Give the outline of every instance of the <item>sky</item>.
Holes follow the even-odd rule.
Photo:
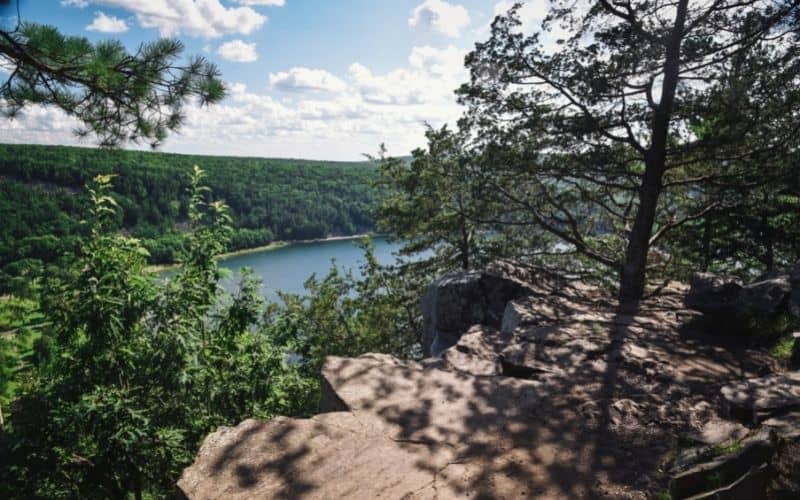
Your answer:
[[[455,122],[464,110],[456,104],[453,90],[468,79],[462,60],[475,43],[486,38],[491,20],[514,3],[507,0],[19,0],[22,20],[57,26],[65,34],[84,36],[93,41],[112,38],[122,41],[130,50],[159,36],[179,38],[186,46],[186,55],[201,54],[219,66],[230,95],[222,102],[207,108],[189,107],[185,126],[167,140],[160,150],[181,153],[342,160],[362,160],[364,154],[375,154],[383,142],[391,155],[405,155],[424,144],[425,122],[435,126]],[[55,108],[29,107],[19,119],[0,121],[0,142],[92,145],[92,138],[80,140],[72,134],[77,124]],[[547,0],[529,0],[520,14],[525,24],[537,22],[546,14]],[[15,0],[8,5],[0,1],[0,25],[13,27],[16,22]]]

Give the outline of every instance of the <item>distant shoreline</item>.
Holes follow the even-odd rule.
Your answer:
[[[304,244],[361,239],[367,237],[383,236],[379,233],[363,233],[363,234],[344,236],[334,236],[323,238],[300,240],[278,241],[269,244],[256,247],[242,249],[222,254],[218,256],[218,260],[225,260],[234,257],[255,253],[270,251],[298,244]],[[159,273],[171,270],[176,268],[181,264],[177,263],[170,264],[160,264],[147,266],[146,271],[152,273]]]

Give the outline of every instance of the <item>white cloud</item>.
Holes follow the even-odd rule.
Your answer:
[[[80,8],[84,8],[89,5],[89,0],[61,0],[60,4],[63,6],[72,6]]]
[[[462,5],[456,4],[451,4],[444,0],[426,0],[414,9],[408,21],[409,26],[422,29],[435,31],[450,37],[458,37],[462,29],[469,25],[470,21],[470,17],[468,12]]]
[[[233,40],[224,43],[218,48],[217,53],[219,55],[224,59],[236,62],[254,62],[259,58],[256,49],[256,43],[247,43],[241,40]]]
[[[66,0],[69,5],[82,6],[89,3],[124,9],[134,14],[141,28],[157,28],[162,36],[176,36],[180,34],[208,38],[215,38],[228,34],[236,34],[249,35],[259,28],[267,21],[267,17],[248,7],[225,7],[219,0]]]
[[[439,49],[428,46],[414,47],[409,57],[409,62],[412,67],[425,71],[435,76],[454,77],[465,76],[464,69],[464,59],[466,54],[465,50],[459,49],[451,45],[444,49]]]
[[[238,4],[250,6],[256,5],[267,6],[276,6],[280,7],[285,5],[285,0],[237,0]]]
[[[129,28],[124,20],[118,18],[113,16],[109,16],[102,12],[97,12],[91,24],[85,27],[87,31],[96,31],[104,33],[119,33],[127,31]]]
[[[249,89],[245,84],[232,82],[227,85],[229,96],[221,103],[206,107],[186,106],[186,122],[179,132],[169,136],[163,147],[165,151],[185,153],[279,157],[301,157],[334,160],[359,160],[362,153],[376,153],[380,143],[387,143],[391,154],[404,155],[425,143],[424,122],[436,126],[456,120],[463,112],[451,91],[467,77],[462,64],[464,52],[454,47],[438,48],[419,45],[411,50],[405,63],[388,72],[377,71],[359,63],[352,64],[348,73],[336,75],[322,69],[294,68],[269,76],[273,88],[290,92],[261,93]],[[0,136],[7,142],[73,144],[94,145],[94,138],[79,140],[71,133],[79,124],[54,108],[32,107],[25,109],[19,119],[0,121]]]
[[[0,120],[0,134],[3,138],[3,142],[16,143],[51,144],[81,144],[74,132],[80,125],[78,121],[69,117],[57,107],[32,104],[27,106],[12,119],[4,118]],[[0,101],[0,110],[4,102]]]
[[[312,69],[301,67],[295,67],[286,72],[273,73],[269,75],[269,80],[271,87],[290,92],[317,91],[329,92],[334,93],[343,92],[347,87],[346,83],[332,74],[326,71],[318,69]]]
[[[353,63],[349,68],[349,75],[354,87],[366,102],[377,104],[411,105],[430,103],[441,101],[452,101],[454,89],[467,78],[467,74],[463,66],[464,51],[451,46],[445,49],[438,49],[427,46],[413,48],[409,58],[410,68],[400,68],[382,75],[377,75],[360,63]]]
[[[494,11],[494,16],[506,14],[511,7],[516,3],[522,3],[522,7],[518,10],[517,14],[521,23],[520,31],[525,34],[531,34],[538,31],[542,31],[542,23],[549,11],[550,2],[546,0],[502,0],[495,4]],[[557,47],[557,40],[562,39],[567,39],[571,33],[555,23],[549,26],[549,31],[543,31],[540,39],[546,51],[554,51]],[[580,1],[573,6],[573,10],[585,10],[587,7],[586,2]],[[488,25],[485,31],[488,35]]]

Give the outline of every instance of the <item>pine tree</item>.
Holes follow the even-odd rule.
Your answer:
[[[494,21],[490,38],[466,57],[472,79],[460,89],[461,101],[470,107],[464,123],[484,146],[485,168],[497,172],[494,188],[504,202],[527,213],[522,223],[535,225],[601,266],[618,273],[620,300],[635,304],[644,294],[649,252],[672,231],[720,207],[720,201],[695,195],[711,183],[745,178],[741,172],[762,170],[765,158],[786,157],[796,145],[798,126],[798,67],[800,56],[796,42],[799,1],[780,2],[725,0],[698,2],[688,0],[598,1],[583,9],[571,1],[555,0],[539,31],[523,34],[518,6]],[[550,50],[542,44],[543,36],[557,26],[570,35]],[[697,133],[697,124],[703,124],[706,133]]]
[[[217,102],[224,97],[225,91],[218,69],[202,57],[195,57],[182,64],[180,58],[184,48],[179,40],[163,39],[143,44],[131,53],[118,41],[113,40],[91,43],[87,38],[63,35],[55,27],[22,22],[13,30],[0,30],[0,65],[10,73],[0,88],[0,113],[13,118],[28,105],[35,104],[55,106],[83,123],[77,133],[83,136],[93,134],[102,146],[114,147],[126,142],[145,142],[156,148],[165,139],[168,133],[177,130],[184,121],[184,105],[195,99],[202,105]]]

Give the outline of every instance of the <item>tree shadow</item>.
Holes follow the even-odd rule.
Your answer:
[[[560,365],[560,373],[534,369],[514,372],[506,367],[494,375],[476,374],[450,366],[443,360],[421,363],[400,360],[384,355],[367,355],[354,359],[328,358],[323,369],[324,386],[337,397],[322,398],[323,414],[306,420],[278,418],[270,422],[243,423],[213,454],[212,466],[198,471],[208,476],[204,484],[220,484],[225,496],[236,498],[374,498],[501,498],[505,497],[582,498],[642,497],[666,487],[665,463],[679,434],[693,430],[692,406],[717,397],[720,384],[752,374],[753,366],[679,331],[680,323],[659,298],[632,308],[619,308],[606,296],[574,294],[567,300],[560,300],[549,318],[544,313],[516,330],[510,343],[525,350],[522,360]],[[491,343],[501,367],[508,347]]]

